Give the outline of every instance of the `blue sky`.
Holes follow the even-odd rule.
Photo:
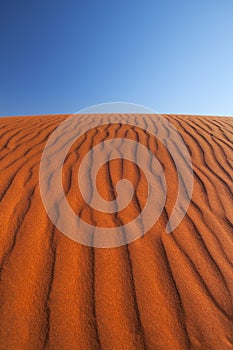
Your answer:
[[[139,1],[135,0],[91,0],[1,0],[0,5],[0,115],[22,115],[60,113],[72,113],[94,104],[116,101],[127,101],[147,106],[161,113],[233,115],[233,0],[144,0]]]

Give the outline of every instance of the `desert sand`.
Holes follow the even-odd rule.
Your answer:
[[[101,195],[107,200],[115,199],[115,184],[123,177],[129,179],[137,190],[131,204],[121,212],[114,214],[104,214],[91,209],[81,197],[78,185],[77,173],[81,159],[90,148],[101,141],[117,137],[123,137],[139,141],[152,151],[163,166],[168,188],[166,205],[157,223],[141,238],[125,246],[107,249],[87,247],[69,239],[52,224],[47,215],[41,199],[39,185],[39,169],[41,156],[47,139],[52,132],[67,116],[63,115],[0,118],[0,343],[0,350],[63,349],[120,349],[124,350],[145,349],[214,349],[224,350],[233,349],[233,151],[233,118],[220,117],[164,115],[177,128],[188,148],[192,158],[194,174],[194,187],[192,200],[185,218],[170,235],[165,232],[166,223],[176,200],[177,185],[176,170],[167,149],[157,140],[139,129],[130,126],[113,125],[97,127],[75,142],[67,156],[63,171],[63,184],[70,206],[85,220],[98,226],[112,227],[128,222],[138,214],[145,203],[145,177],[135,164],[128,161],[114,160],[102,167],[97,178],[97,186]]]

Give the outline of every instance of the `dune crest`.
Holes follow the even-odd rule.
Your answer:
[[[83,246],[64,236],[51,222],[42,203],[39,185],[39,170],[42,152],[50,135],[68,115],[50,115],[46,116],[0,118],[0,349],[40,349],[203,349],[233,350],[233,153],[233,118],[190,116],[164,115],[178,130],[190,153],[193,165],[194,185],[192,200],[184,219],[171,234],[166,234],[166,226],[176,201],[178,181],[174,163],[165,146],[151,135],[139,128],[128,125],[113,125],[97,126],[78,139],[72,146],[66,158],[63,170],[63,186],[67,200],[74,211],[84,220],[93,225],[103,227],[116,227],[131,221],[140,213],[146,202],[147,182],[142,170],[129,160],[115,159],[102,166],[97,175],[97,187],[100,195],[107,201],[114,201],[116,197],[116,183],[123,178],[130,180],[135,190],[132,201],[118,212],[106,214],[92,208],[83,201],[78,182],[78,172],[81,161],[89,150],[104,140],[120,137],[140,142],[156,155],[163,169],[167,185],[167,197],[164,209],[156,224],[142,237],[130,244],[116,248],[102,249]]]

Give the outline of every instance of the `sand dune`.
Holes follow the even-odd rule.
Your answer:
[[[67,156],[63,171],[63,187],[70,205],[84,220],[97,226],[112,227],[129,222],[138,215],[146,200],[145,189],[146,181],[142,171],[130,161],[114,160],[102,167],[97,178],[97,186],[101,195],[107,200],[112,200],[116,197],[115,184],[123,177],[129,179],[136,189],[132,203],[119,213],[105,214],[92,209],[81,199],[77,176],[80,162],[90,148],[102,141],[117,137],[123,137],[139,141],[153,152],[163,167],[168,186],[166,205],[158,221],[145,236],[126,246],[108,249],[94,248],[81,245],[64,236],[49,220],[41,200],[39,185],[39,169],[41,156],[47,139],[52,132],[67,116],[63,115],[0,118],[0,343],[0,349],[14,350],[41,349],[133,349],[215,349],[224,350],[233,349],[233,152],[233,118],[190,116],[165,116],[179,131],[191,154],[194,173],[194,189],[191,203],[184,219],[171,235],[165,232],[167,220],[172,211],[177,195],[177,179],[174,164],[166,148],[156,139],[142,130],[131,126],[113,125],[97,127],[76,141]]]

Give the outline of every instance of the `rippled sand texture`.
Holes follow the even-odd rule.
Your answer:
[[[67,116],[61,115],[0,118],[0,344],[0,349],[6,350],[49,349],[125,349],[172,349],[233,349],[233,156],[233,118],[185,116],[165,116],[180,132],[192,156],[194,175],[194,190],[191,204],[184,219],[171,235],[165,233],[166,224],[175,202],[177,194],[177,178],[174,164],[166,148],[153,137],[142,130],[132,126],[110,125],[97,127],[76,141],[67,156],[63,171],[63,185],[70,205],[84,220],[97,226],[113,227],[127,223],[136,217],[145,204],[147,183],[142,171],[130,161],[114,160],[102,167],[97,178],[97,187],[102,197],[109,201],[115,199],[115,185],[120,178],[130,179],[137,191],[128,207],[116,214],[105,214],[89,208],[80,197],[78,185],[78,169],[82,158],[91,147],[102,141],[116,137],[123,137],[139,141],[153,152],[163,167],[168,187],[166,205],[159,220],[145,236],[127,246],[108,249],[94,248],[83,246],[69,239],[56,229],[49,220],[41,200],[39,186],[39,167],[41,155],[49,135]]]

